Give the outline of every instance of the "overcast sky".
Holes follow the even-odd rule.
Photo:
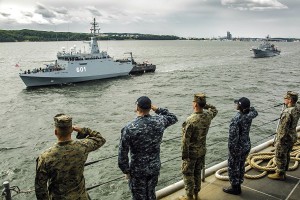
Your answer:
[[[164,35],[173,35],[185,37],[212,37],[225,36],[227,31],[230,31],[234,37],[264,37],[269,34],[272,37],[295,37],[300,38],[300,0],[70,0],[0,0],[0,29],[28,29],[54,31],[89,32],[90,27],[90,23],[94,17],[99,22],[102,33],[107,32],[132,33],[144,33]]]

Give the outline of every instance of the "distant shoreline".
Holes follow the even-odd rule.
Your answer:
[[[0,30],[0,42],[34,42],[57,41],[83,41],[90,40],[91,34],[87,33],[78,33],[64,32],[42,31],[33,30],[25,29],[20,30]],[[130,33],[103,33],[96,37],[99,40],[225,40],[227,41],[226,37],[210,38],[197,38],[193,37],[189,38],[180,37],[172,35],[154,35],[150,34]],[[300,39],[296,38],[271,38],[270,41],[276,41],[289,42],[300,41]],[[260,41],[265,38],[233,38],[232,41]]]

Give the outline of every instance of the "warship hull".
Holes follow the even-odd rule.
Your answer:
[[[44,86],[57,85],[61,85],[65,84],[82,82],[95,80],[106,79],[115,77],[124,76],[128,75],[128,72],[125,72],[121,73],[106,74],[89,76],[72,77],[68,77],[48,76],[40,76],[34,75],[36,76],[30,76],[30,74],[24,74],[21,76],[20,77],[27,87],[35,87]]]
[[[40,70],[39,72],[23,73],[18,74],[27,87],[34,87],[52,85],[66,84],[80,82],[102,79],[104,79],[116,77],[129,75],[129,73],[133,67],[132,62],[122,63],[114,61],[110,58],[106,58],[104,59],[87,60],[71,61],[59,61],[59,64],[62,68],[58,70]]]
[[[53,63],[47,64],[46,68],[42,68],[30,70],[25,71],[19,74],[20,77],[27,87],[33,87],[65,84],[110,78],[129,75],[129,72],[132,70],[133,66],[132,60],[127,60],[123,62],[116,61],[112,58],[104,51],[101,52],[98,46],[97,37],[99,31],[98,24],[94,18],[91,29],[92,35],[90,42],[88,42],[89,46],[89,52],[78,50],[75,44],[68,53],[64,47],[57,54],[57,60]]]
[[[275,56],[280,55],[280,51],[272,51],[257,49],[252,49],[253,53],[254,53],[254,57],[257,58],[271,57]]]
[[[126,76],[137,73],[155,72],[156,66],[145,62],[142,65],[135,62],[132,56],[132,52],[129,52],[131,58],[115,60],[104,51],[100,52],[96,36],[99,35],[95,32],[99,31],[98,24],[95,19],[92,23],[91,33],[93,34],[89,43],[89,52],[78,50],[75,44],[68,53],[64,47],[57,54],[57,60],[53,63],[47,64],[46,68],[42,68],[30,70],[26,70],[19,74],[26,87],[33,87],[53,85],[57,85],[81,82],[124,76]]]

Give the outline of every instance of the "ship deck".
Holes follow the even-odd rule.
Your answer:
[[[265,176],[259,179],[249,179],[245,178],[242,187],[242,195],[233,195],[222,192],[223,187],[227,187],[231,184],[227,181],[220,180],[216,178],[214,173],[206,177],[204,182],[202,182],[201,190],[198,197],[202,200],[241,200],[239,199],[248,200],[258,199],[273,200],[283,199],[294,200],[300,200],[300,166],[294,171],[287,171],[285,181],[272,180]],[[158,199],[167,200],[177,200],[184,199],[185,191],[182,187],[181,189],[166,196]],[[260,151],[261,152],[268,152],[272,151],[275,147],[270,146]],[[252,169],[246,173],[249,174],[259,173],[253,169]],[[290,166],[292,165],[294,161],[291,161]],[[265,165],[263,162],[259,165]]]

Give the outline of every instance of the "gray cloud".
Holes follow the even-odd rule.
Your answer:
[[[94,7],[88,7],[86,8],[92,15],[97,16],[103,16],[103,14],[102,14]]]
[[[226,6],[229,8],[231,8],[239,10],[245,10],[257,11],[272,10],[285,9],[289,8],[285,5],[276,0],[221,0],[222,5]]]
[[[64,7],[60,7],[62,8],[54,8],[54,11],[59,14],[67,15],[68,14],[68,10]]]
[[[11,15],[7,13],[0,13],[0,15],[2,15],[4,17],[9,17]]]
[[[52,19],[50,18],[55,18],[56,16],[54,12],[50,10],[49,10],[42,5],[40,4],[38,4],[36,9],[35,12],[35,13],[40,14],[45,18]]]
[[[22,12],[24,16],[29,17],[33,17],[33,14],[30,12]]]

